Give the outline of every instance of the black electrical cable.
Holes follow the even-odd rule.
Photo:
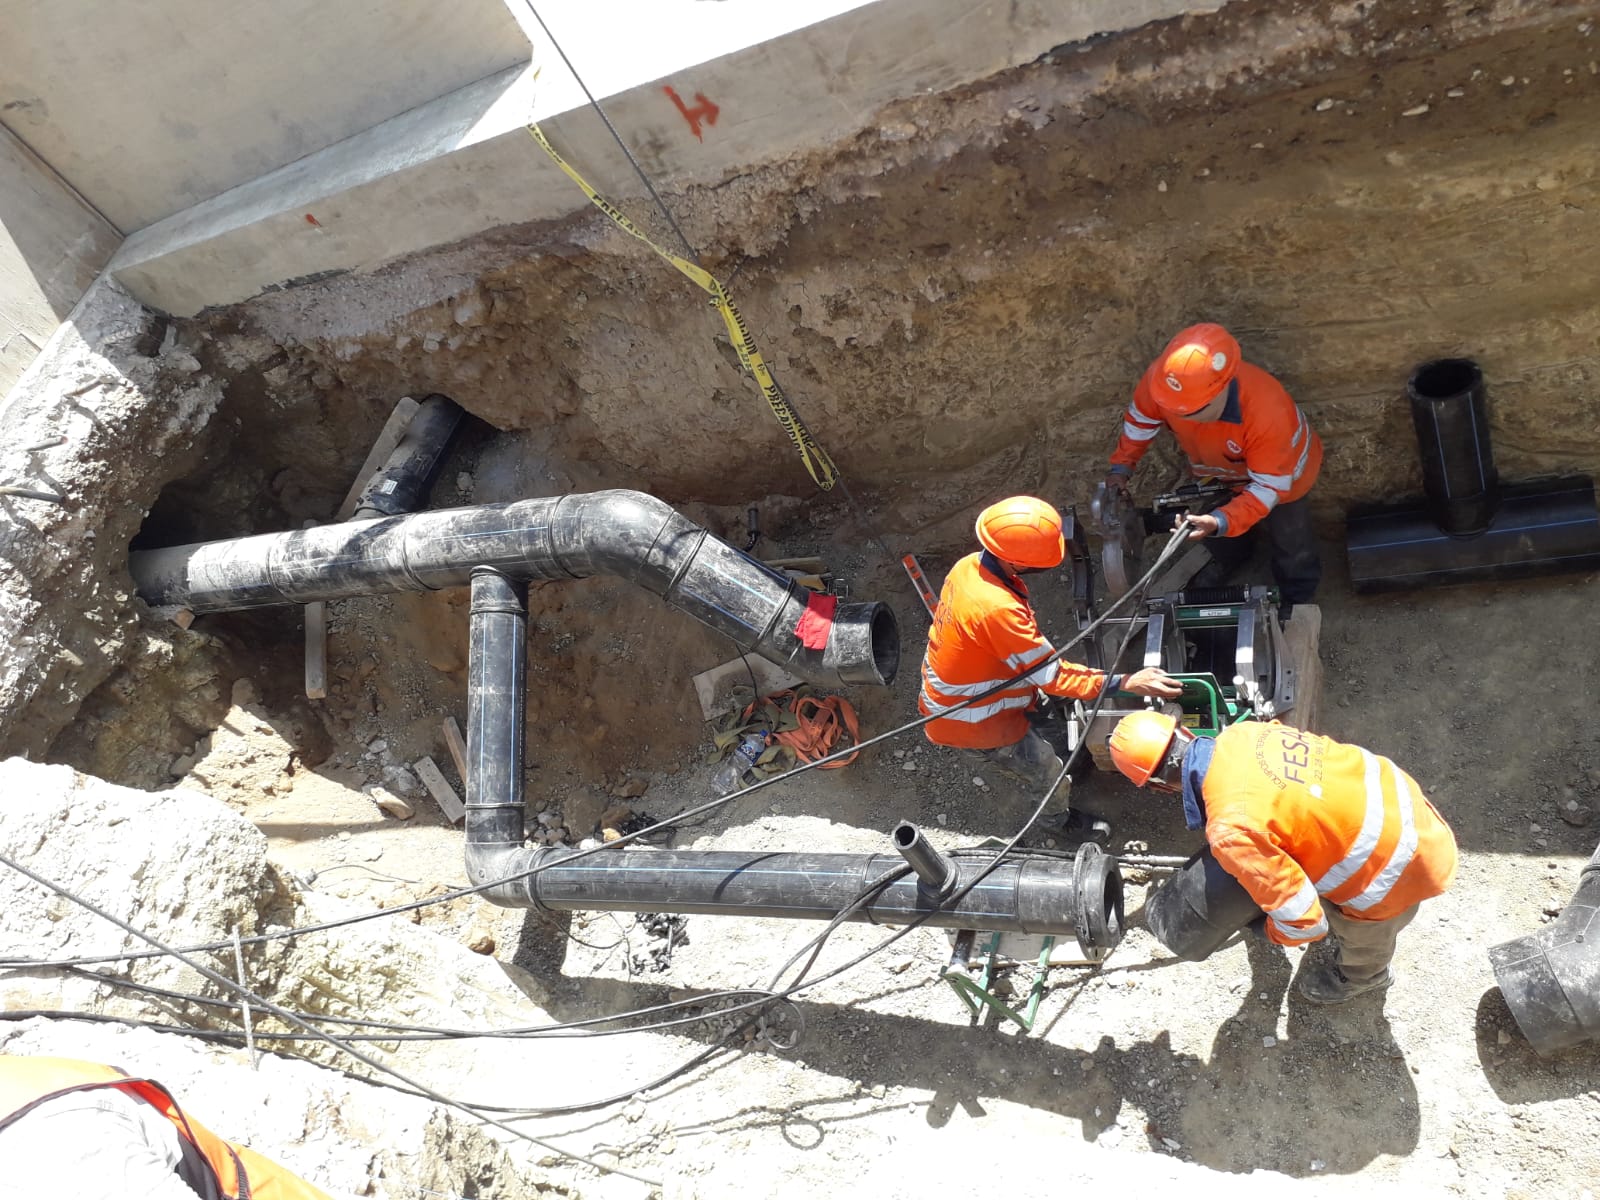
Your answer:
[[[452,1108],[566,1158],[584,1163],[602,1172],[611,1172],[657,1187],[663,1186],[661,1181],[647,1178],[613,1165],[609,1166],[526,1133],[431,1089],[396,1069],[364,1053],[342,1038],[316,1029],[309,1023],[238,983],[196,961],[183,952],[166,946],[157,939],[1,853],[0,862],[39,885],[67,899],[127,933],[149,943],[167,956],[176,959],[208,979],[236,993],[254,1008],[321,1035],[322,1040],[379,1073],[392,1076],[434,1102]]]

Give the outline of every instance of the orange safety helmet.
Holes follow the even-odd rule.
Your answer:
[[[1178,728],[1177,718],[1167,713],[1144,709],[1124,717],[1113,730],[1109,743],[1112,759],[1117,768],[1137,786],[1142,787],[1157,773],[1165,760]]]
[[[1158,376],[1152,389],[1156,402],[1163,410],[1179,416],[1189,416],[1203,409],[1219,395],[1236,374],[1240,353],[1236,339],[1218,324],[1202,323],[1185,328],[1171,340],[1157,361]]]
[[[1014,496],[993,504],[982,511],[976,520],[976,535],[985,548],[1006,562],[1029,568],[1050,568],[1061,564],[1065,553],[1062,518],[1057,510],[1047,502],[1030,496]]]

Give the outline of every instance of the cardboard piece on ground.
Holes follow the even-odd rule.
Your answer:
[[[1320,732],[1320,722],[1323,669],[1319,649],[1322,616],[1320,606],[1312,604],[1296,605],[1283,631],[1294,673],[1295,699],[1293,706],[1282,716],[1286,723],[1311,732]]]
[[[751,674],[755,676],[758,696],[764,696],[799,685],[803,680],[760,656],[748,654],[695,675],[693,682],[705,720],[712,720],[732,710],[736,704],[735,689],[741,687],[746,694],[751,686]]]
[[[442,726],[448,748],[464,788],[467,784],[468,778],[466,751],[466,745],[457,720],[453,716],[445,719]]]
[[[452,824],[460,822],[465,815],[465,807],[453,789],[449,784],[431,757],[424,756],[413,764],[413,768],[438,804],[441,809]]]

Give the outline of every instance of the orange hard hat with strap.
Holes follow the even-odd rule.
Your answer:
[[[1063,522],[1058,510],[1045,501],[1029,496],[1013,496],[988,507],[979,514],[976,523],[976,534],[981,544],[999,558],[1017,566],[1033,568],[1050,568],[1061,564],[1065,554]]]
[[[1221,326],[1213,323],[1202,323],[1185,328],[1171,340],[1158,359],[1157,381],[1154,391],[1157,404],[1165,410],[1180,416],[1189,416],[1204,408],[1220,395],[1237,372],[1240,352],[1237,340]]]
[[[1152,710],[1145,710],[1125,716],[1113,730],[1109,743],[1112,759],[1117,768],[1137,786],[1143,787],[1163,764],[1178,727],[1177,719],[1169,714]]]

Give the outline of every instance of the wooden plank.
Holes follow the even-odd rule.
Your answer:
[[[321,699],[327,697],[327,670],[326,655],[327,635],[326,602],[318,601],[305,606],[305,695],[310,699]]]
[[[459,822],[464,818],[465,807],[432,758],[425,756],[412,764],[414,769],[452,825]]]
[[[468,783],[466,745],[461,730],[454,716],[445,719],[442,726],[448,748],[456,767],[464,789]]]
[[[1286,723],[1313,732],[1321,732],[1323,669],[1319,649],[1322,618],[1320,606],[1312,604],[1296,605],[1283,631],[1294,673],[1295,701],[1283,718]]]
[[[358,472],[350,489],[336,513],[335,520],[341,522],[349,520],[354,512],[362,490],[373,474],[383,466],[395,450],[420,406],[419,402],[411,397],[402,397],[395,407]]]
[[[353,513],[365,484],[393,453],[420,406],[418,401],[410,397],[402,397],[391,413],[334,517],[336,522],[347,521]],[[326,606],[324,602],[314,602],[305,607],[304,618],[305,636],[305,693],[308,699],[321,699],[327,696],[326,628]],[[305,528],[313,527],[317,522],[307,521]]]

